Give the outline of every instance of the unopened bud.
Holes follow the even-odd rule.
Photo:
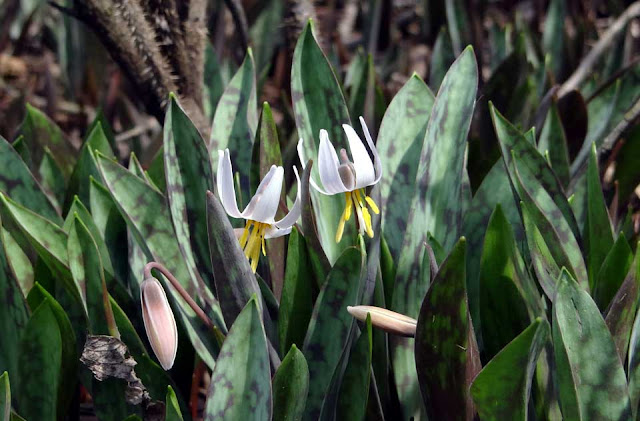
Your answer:
[[[144,280],[140,286],[143,320],[147,336],[154,352],[161,365],[165,370],[169,370],[173,366],[176,355],[178,343],[177,329],[175,319],[164,290],[159,281],[155,278],[151,277]]]
[[[371,315],[371,322],[373,326],[382,329],[387,332],[398,335],[408,337],[415,337],[417,321],[414,319],[399,313],[394,312],[383,308],[372,306],[348,306],[347,311],[354,317],[361,321],[365,321],[368,313]]]

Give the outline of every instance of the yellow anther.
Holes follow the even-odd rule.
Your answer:
[[[251,220],[248,220],[242,236],[239,241],[245,255],[250,262],[253,272],[256,272],[260,254],[260,250],[266,257],[266,250],[265,239],[266,231],[271,225]]]
[[[339,243],[341,240],[344,232],[345,222],[346,222],[344,218],[345,217],[341,218],[339,223],[338,228],[336,232],[335,239],[336,243]]]
[[[372,198],[368,196],[365,196],[365,199],[367,203],[371,209],[375,214],[379,214],[379,209],[378,207]]]
[[[352,212],[353,200],[351,196],[352,192],[347,192],[349,193],[345,193],[346,201],[344,215],[344,220],[347,221],[351,218]]]
[[[374,234],[372,227],[371,215],[366,207],[363,207],[362,210],[363,218],[365,222],[365,226],[366,232],[370,238],[373,238]]]

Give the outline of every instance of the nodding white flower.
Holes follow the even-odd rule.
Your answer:
[[[260,251],[266,256],[265,239],[280,237],[289,233],[301,214],[301,193],[299,187],[294,204],[287,215],[278,221],[274,219],[278,209],[284,177],[284,167],[273,165],[260,183],[254,195],[244,210],[240,213],[236,200],[232,166],[228,148],[224,151],[218,151],[219,155],[217,178],[217,189],[222,204],[227,214],[235,218],[241,218],[247,220],[243,233],[239,240],[240,244],[251,264],[253,272],[256,272]],[[299,186],[300,182],[297,170],[294,166],[294,172]]]
[[[368,233],[369,237],[374,237],[369,209],[378,215],[379,210],[376,204],[365,192],[365,188],[379,182],[382,174],[382,169],[378,153],[364,119],[360,116],[360,120],[367,144],[373,155],[373,163],[363,142],[354,129],[346,123],[342,126],[347,136],[349,147],[353,161],[350,161],[345,149],[340,149],[340,160],[333,145],[329,139],[328,132],[324,129],[320,131],[320,143],[318,153],[318,170],[322,187],[311,178],[310,185],[324,195],[345,194],[345,207],[335,237],[336,243],[341,241],[345,224],[350,218],[354,207],[357,217],[360,234]],[[303,140],[300,139],[297,148],[303,169],[306,164],[303,148]]]
[[[164,290],[159,281],[155,278],[151,277],[144,280],[140,286],[141,299],[143,320],[146,333],[152,348],[155,354],[164,370],[168,370],[173,366],[176,355],[178,343],[178,334],[175,319]]]

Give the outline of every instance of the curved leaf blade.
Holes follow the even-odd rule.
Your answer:
[[[293,344],[280,365],[273,378],[272,384],[273,392],[273,421],[290,421],[301,420],[304,410],[309,387],[309,372],[307,363],[305,358],[301,351]]]

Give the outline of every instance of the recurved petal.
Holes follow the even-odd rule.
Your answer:
[[[272,166],[269,172],[260,184],[255,194],[247,208],[243,213],[244,218],[270,224],[274,224],[274,218],[279,204],[283,181],[284,169],[280,166]]]
[[[290,233],[292,229],[292,227],[290,226],[286,228],[278,228],[277,226],[273,225],[265,232],[265,239],[268,239],[280,237],[286,235]]]
[[[322,129],[320,132],[320,143],[318,155],[318,169],[325,192],[331,195],[347,191],[340,177],[339,170],[339,162],[337,154],[329,139],[327,130]]]
[[[360,116],[359,119],[368,145],[373,154],[374,159],[374,163],[375,173],[376,174],[375,179],[372,184],[376,184],[380,179],[382,175],[382,167],[380,159],[379,154],[375,145],[374,144],[372,137],[364,120],[362,116]]]
[[[361,139],[352,127],[346,124],[343,124],[343,128],[347,136],[356,174],[356,188],[361,188],[371,185],[375,179],[375,173],[373,164],[365,147]]]
[[[225,148],[225,151],[218,150],[219,157],[217,175],[217,189],[220,200],[226,212],[231,216],[237,218],[241,218],[242,215],[238,208],[236,198],[232,167],[230,159],[229,150]]]
[[[175,319],[164,290],[159,281],[155,278],[147,278],[142,283],[140,287],[143,319],[146,333],[152,348],[157,358],[161,365],[165,370],[169,370],[173,365],[176,355],[178,343],[178,337]]]
[[[288,214],[279,221],[276,221],[275,224],[276,228],[280,229],[284,229],[291,228],[296,222],[299,218],[301,214],[301,197],[300,180],[298,172],[296,167],[294,165],[293,170],[297,180],[297,192],[295,201],[293,205]]]
[[[399,313],[394,312],[383,308],[372,306],[348,306],[347,311],[354,317],[362,321],[366,320],[367,314],[371,314],[371,321],[373,326],[380,328],[390,333],[402,336],[411,337],[415,336],[417,321],[414,319]]]

